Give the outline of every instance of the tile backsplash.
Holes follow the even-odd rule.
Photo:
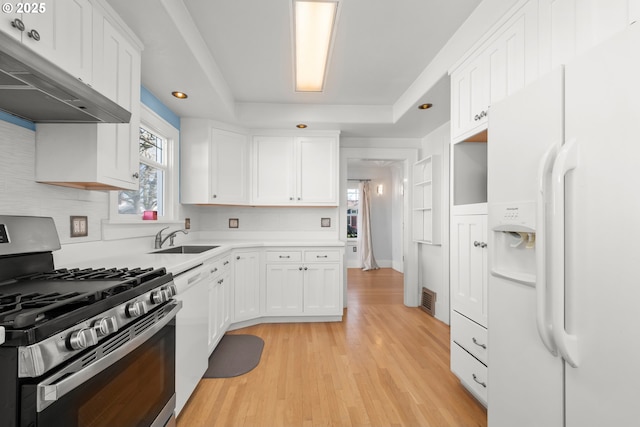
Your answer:
[[[35,132],[31,130],[0,120],[0,215],[20,215],[49,216],[54,218],[61,243],[76,243],[101,240],[101,221],[108,218],[108,192],[79,190],[39,183],[35,182]],[[70,215],[88,216],[88,237],[70,238]]]

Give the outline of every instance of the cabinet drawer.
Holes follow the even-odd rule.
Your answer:
[[[463,384],[483,405],[487,406],[487,386],[488,368],[455,343],[451,344],[451,369],[461,381]]]
[[[453,311],[451,321],[451,339],[486,365],[488,364],[487,329],[463,316],[457,312]]]
[[[301,262],[302,258],[302,255],[300,251],[266,251],[266,262]]]
[[[333,262],[340,261],[340,251],[336,250],[321,250],[319,251],[305,251],[305,255],[304,260],[306,262],[329,262],[329,261]]]
[[[214,277],[218,276],[224,272],[229,271],[230,267],[230,256],[224,256],[224,257],[216,259],[206,263],[206,265],[209,269],[210,274]]]

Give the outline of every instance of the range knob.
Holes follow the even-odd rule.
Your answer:
[[[94,328],[82,328],[71,333],[67,341],[67,347],[72,350],[79,350],[84,349],[97,344],[98,342],[98,337],[96,332]]]
[[[169,298],[166,290],[162,289],[158,289],[160,290],[155,290],[151,292],[150,296],[150,300],[151,304],[159,304],[167,301]]]
[[[96,332],[98,337],[103,337],[111,334],[117,332],[118,328],[116,320],[114,316],[111,316],[103,318],[97,320],[93,323],[93,327]]]
[[[171,298],[177,294],[177,289],[175,285],[176,284],[170,284],[165,287],[165,288],[168,294],[168,298]]]
[[[135,301],[130,303],[126,305],[125,312],[126,316],[132,318],[141,316],[147,313],[147,307],[144,301]]]

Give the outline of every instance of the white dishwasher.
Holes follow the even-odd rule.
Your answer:
[[[176,318],[176,416],[179,414],[202,377],[208,366],[208,286],[209,270],[205,266],[201,265],[173,277],[177,290],[176,298],[184,303]]]

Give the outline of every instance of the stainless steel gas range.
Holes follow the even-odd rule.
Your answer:
[[[165,426],[174,424],[175,392],[175,316],[182,304],[174,299],[176,291],[172,275],[163,269],[54,269],[52,252],[61,248],[53,219],[41,217],[0,216],[0,379],[0,426],[111,426]]]

